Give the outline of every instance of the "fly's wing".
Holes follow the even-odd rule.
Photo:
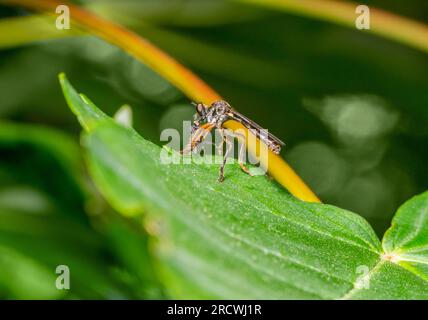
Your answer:
[[[263,141],[269,140],[274,142],[281,146],[283,146],[286,144],[284,142],[269,132],[268,132],[256,123],[250,119],[241,114],[234,110],[231,110],[232,115],[231,118],[241,123],[246,127],[254,134],[256,135],[256,137]]]

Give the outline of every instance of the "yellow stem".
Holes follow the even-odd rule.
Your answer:
[[[233,0],[241,3],[252,4],[284,11],[297,13],[300,15],[332,22],[353,28],[358,31],[355,26],[356,16],[357,18],[356,9],[359,4],[348,1],[326,0]],[[428,26],[422,23],[370,6],[370,29],[363,32],[377,34],[395,41],[408,45],[426,52],[428,52]]]
[[[221,100],[221,96],[217,93],[191,71],[180,64],[170,56],[137,34],[119,25],[104,19],[78,6],[61,1],[53,0],[2,0],[1,2],[25,7],[30,9],[54,13],[57,6],[66,4],[69,8],[72,22],[105,40],[121,48],[147,65],[174,85],[190,98],[198,102],[203,102],[208,105],[217,100]],[[312,191],[286,162],[279,156],[269,151],[268,156],[261,159],[261,165],[267,168],[269,173],[294,196],[304,201],[313,202],[321,202],[318,198]],[[241,124],[235,121],[228,121],[224,126],[232,130],[246,130]],[[255,154],[255,150],[248,150],[252,153]],[[252,134],[247,130],[248,136]],[[258,139],[257,144],[261,143]]]

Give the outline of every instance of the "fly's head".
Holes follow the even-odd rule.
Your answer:
[[[200,126],[200,125],[206,122],[207,114],[207,107],[202,103],[192,103],[195,107],[196,108],[196,112],[194,116],[192,127],[192,135]]]
[[[197,114],[195,114],[201,118],[205,118],[207,113],[207,107],[202,103],[194,103],[196,110]]]
[[[192,133],[196,131],[202,124],[209,123],[219,128],[223,125],[222,124],[232,116],[231,112],[232,108],[226,101],[220,100],[219,101],[213,102],[210,107],[209,107],[202,103],[193,103],[196,109],[196,113],[194,117],[192,128]]]

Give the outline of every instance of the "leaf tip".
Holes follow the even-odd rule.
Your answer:
[[[63,91],[67,90],[66,89],[66,86],[69,85],[70,85],[66,75],[64,72],[62,72],[58,74],[58,77],[60,85]]]

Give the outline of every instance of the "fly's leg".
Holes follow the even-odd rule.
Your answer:
[[[224,155],[222,163],[219,170],[219,175],[218,180],[219,182],[223,182],[224,180],[224,169],[226,157],[227,150]],[[219,129],[219,133],[220,133],[222,138],[221,142],[219,146],[216,146],[216,148],[219,152],[219,150],[223,151],[223,146],[225,142],[225,137],[223,129]]]
[[[238,158],[238,162],[240,167],[242,168],[240,169],[249,175],[252,176],[252,175],[249,170],[244,164],[245,154],[246,149],[245,148],[245,144],[242,144],[240,147]]]
[[[190,139],[190,140],[186,146],[179,152],[184,155],[188,154],[193,151],[193,150],[199,143],[200,138],[203,130],[200,128],[198,128],[195,132]]]
[[[241,145],[239,147],[238,160],[239,166],[240,166],[242,171],[243,171],[249,175],[252,176],[252,175],[249,170],[244,164],[245,156],[245,151],[246,151],[245,147],[245,143],[246,141],[245,136],[239,133],[233,133],[234,135],[238,140],[239,141],[241,141]]]
[[[191,152],[202,142],[212,129],[213,125],[209,124],[205,124],[197,129],[192,135],[192,136],[189,142],[184,149],[183,149],[179,152],[184,155],[189,153]]]
[[[192,143],[191,141],[183,148],[185,149],[180,150],[180,154],[185,155],[189,154],[193,149],[192,147]]]
[[[225,136],[224,131],[225,130],[221,129],[219,130],[222,137],[222,139],[221,143],[218,147],[219,150],[223,150],[223,145],[226,144],[226,150],[224,154],[222,163],[220,167],[218,180],[219,182],[223,182],[224,180],[224,168],[229,154],[232,149],[232,143],[228,140],[226,134]]]

